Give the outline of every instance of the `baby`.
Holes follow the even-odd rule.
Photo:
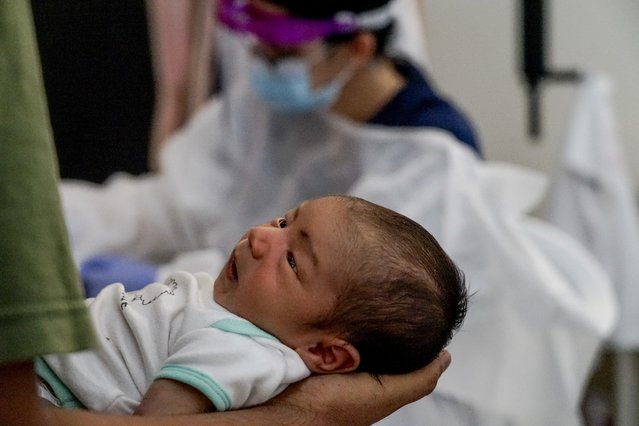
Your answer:
[[[41,396],[62,407],[86,407],[98,411],[121,413],[171,411],[172,400],[163,400],[158,388],[175,382],[187,389],[204,409],[221,411],[259,404],[281,392],[286,386],[313,373],[340,373],[362,371],[375,374],[404,373],[427,365],[446,346],[463,321],[467,307],[467,291],[463,275],[427,230],[403,215],[364,200],[345,196],[331,196],[309,200],[269,223],[252,228],[240,239],[216,280],[205,274],[174,273],[164,284],[152,283],[140,291],[125,293],[121,284],[111,284],[87,302],[103,348],[94,352],[45,356],[37,361]]]

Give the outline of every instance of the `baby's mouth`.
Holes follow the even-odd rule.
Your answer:
[[[233,280],[237,280],[238,278],[237,264],[236,263],[235,253],[234,251],[231,257],[231,261],[229,267],[229,272],[232,279]]]

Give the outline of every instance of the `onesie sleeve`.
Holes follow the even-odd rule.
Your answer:
[[[237,320],[221,320],[221,330],[216,323],[208,327],[191,331],[180,337],[176,342],[169,357],[155,377],[174,380],[194,387],[209,398],[218,411],[222,411],[260,404],[281,392],[289,384],[307,377],[310,373],[303,362],[295,352],[248,322]],[[224,331],[231,329],[236,331]]]

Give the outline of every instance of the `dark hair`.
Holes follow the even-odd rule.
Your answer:
[[[358,198],[338,196],[348,202],[346,233],[352,238],[347,248],[349,261],[344,290],[338,297],[336,304],[328,316],[315,325],[320,328],[336,331],[359,351],[362,360],[357,370],[376,374],[397,374],[412,371],[430,363],[448,343],[465,318],[468,302],[468,295],[464,275],[444,251],[432,235],[416,222],[394,211]]]
[[[291,15],[297,17],[311,19],[324,19],[334,17],[337,13],[345,11],[356,13],[365,12],[379,8],[388,4],[392,0],[369,0],[365,1],[357,0],[337,0],[317,1],[309,0],[305,1],[295,0],[268,0],[269,3],[282,7]],[[360,32],[369,32],[376,38],[376,55],[382,55],[385,51],[388,44],[395,31],[395,23],[393,18],[389,24],[381,28],[373,30],[362,30],[352,33],[331,35],[325,38],[326,42],[334,45],[344,43],[350,41]]]
[[[269,3],[282,7],[291,15],[302,18],[317,19],[322,19],[331,18],[339,12],[348,11],[348,12],[359,13],[376,9],[388,4],[391,0],[308,0],[304,1],[296,0],[265,0]]]

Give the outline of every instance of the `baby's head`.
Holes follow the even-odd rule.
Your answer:
[[[463,275],[431,235],[418,224],[402,215],[361,199],[343,196],[329,196],[308,201],[270,223],[252,228],[238,243],[225,268],[216,279],[214,297],[219,304],[254,323],[296,350],[311,370],[318,373],[343,372],[357,370],[379,374],[411,371],[429,363],[447,344],[465,316],[467,304],[467,293]]]

